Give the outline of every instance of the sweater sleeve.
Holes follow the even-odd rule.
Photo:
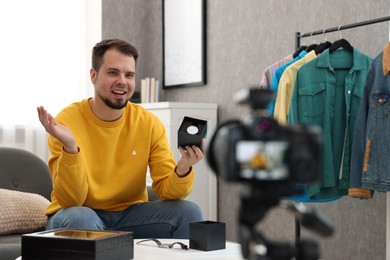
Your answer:
[[[173,200],[184,199],[191,193],[194,179],[194,171],[192,167],[190,173],[183,177],[180,177],[175,173],[176,163],[174,159],[173,153],[170,148],[166,135],[165,127],[163,125],[157,118],[152,131],[152,141],[150,153],[149,164],[151,177],[153,181],[152,187],[161,199],[166,200]]]
[[[76,154],[70,154],[64,151],[60,142],[52,136],[49,136],[48,144],[51,154],[48,164],[53,180],[53,190],[52,199],[54,199],[49,209],[58,210],[58,206],[64,208],[83,205],[87,196],[88,190],[88,186],[86,178],[86,171],[82,160],[81,151]]]

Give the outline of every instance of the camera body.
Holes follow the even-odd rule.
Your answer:
[[[272,183],[293,184],[300,183],[304,184],[317,181],[322,172],[321,157],[322,142],[320,129],[316,127],[301,125],[282,126],[272,118],[268,116],[267,107],[273,96],[273,92],[269,90],[247,89],[236,94],[236,101],[241,104],[249,104],[252,109],[250,115],[240,120],[233,120],[221,124],[215,132],[208,146],[207,159],[210,166],[217,175],[230,182],[247,182],[255,184],[272,186]]]
[[[257,88],[244,89],[235,95],[235,100],[240,104],[245,104],[251,107],[249,115],[239,120],[231,120],[220,124],[209,142],[206,157],[209,165],[216,175],[230,182],[237,182],[241,184],[241,203],[239,211],[239,233],[242,252],[244,259],[303,259],[307,260],[319,259],[319,247],[313,240],[299,240],[300,229],[296,231],[295,246],[266,239],[256,228],[257,224],[271,208],[279,204],[280,200],[284,197],[303,194],[304,190],[298,184],[308,184],[318,181],[322,173],[322,137],[320,128],[318,127],[297,124],[286,126],[281,125],[268,115],[268,105],[274,98],[274,93],[270,90],[261,90]],[[292,210],[296,217],[296,224],[302,222],[303,225],[324,236],[332,234],[333,228],[330,222],[323,216],[312,210],[308,210],[302,205],[293,203],[286,208]]]

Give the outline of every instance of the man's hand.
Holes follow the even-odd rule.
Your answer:
[[[70,129],[58,123],[53,117],[53,116],[48,113],[43,106],[39,106],[41,107],[37,107],[37,108],[39,119],[41,123],[47,132],[48,133],[57,139],[63,144],[63,148],[66,152],[76,154],[74,153],[78,153],[78,148],[74,137]]]
[[[176,170],[176,174],[180,177],[184,177],[189,171],[192,166],[198,162],[203,159],[204,155],[204,151],[203,151],[198,147],[194,145],[192,146],[186,146],[186,150],[179,146],[179,150],[182,156],[178,162],[177,165]],[[205,141],[203,138],[202,143],[202,147],[205,147]]]

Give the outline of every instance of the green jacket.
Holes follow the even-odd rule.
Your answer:
[[[298,71],[292,95],[288,118],[288,124],[299,123],[309,125],[316,125],[322,127],[323,143],[323,170],[322,175],[317,183],[308,185],[308,196],[313,199],[327,199],[347,194],[349,186],[350,157],[353,133],[358,108],[369,66],[372,59],[354,48],[352,53],[343,49],[337,50],[330,54],[328,49],[316,58],[303,66]]]

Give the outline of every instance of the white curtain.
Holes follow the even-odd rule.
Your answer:
[[[101,0],[14,0],[0,2],[0,94],[0,146],[16,146],[32,151],[44,159],[47,160],[46,135],[37,117],[36,106],[43,105],[55,116],[64,106],[92,95],[93,89],[89,79],[90,55],[93,45],[101,39]]]

